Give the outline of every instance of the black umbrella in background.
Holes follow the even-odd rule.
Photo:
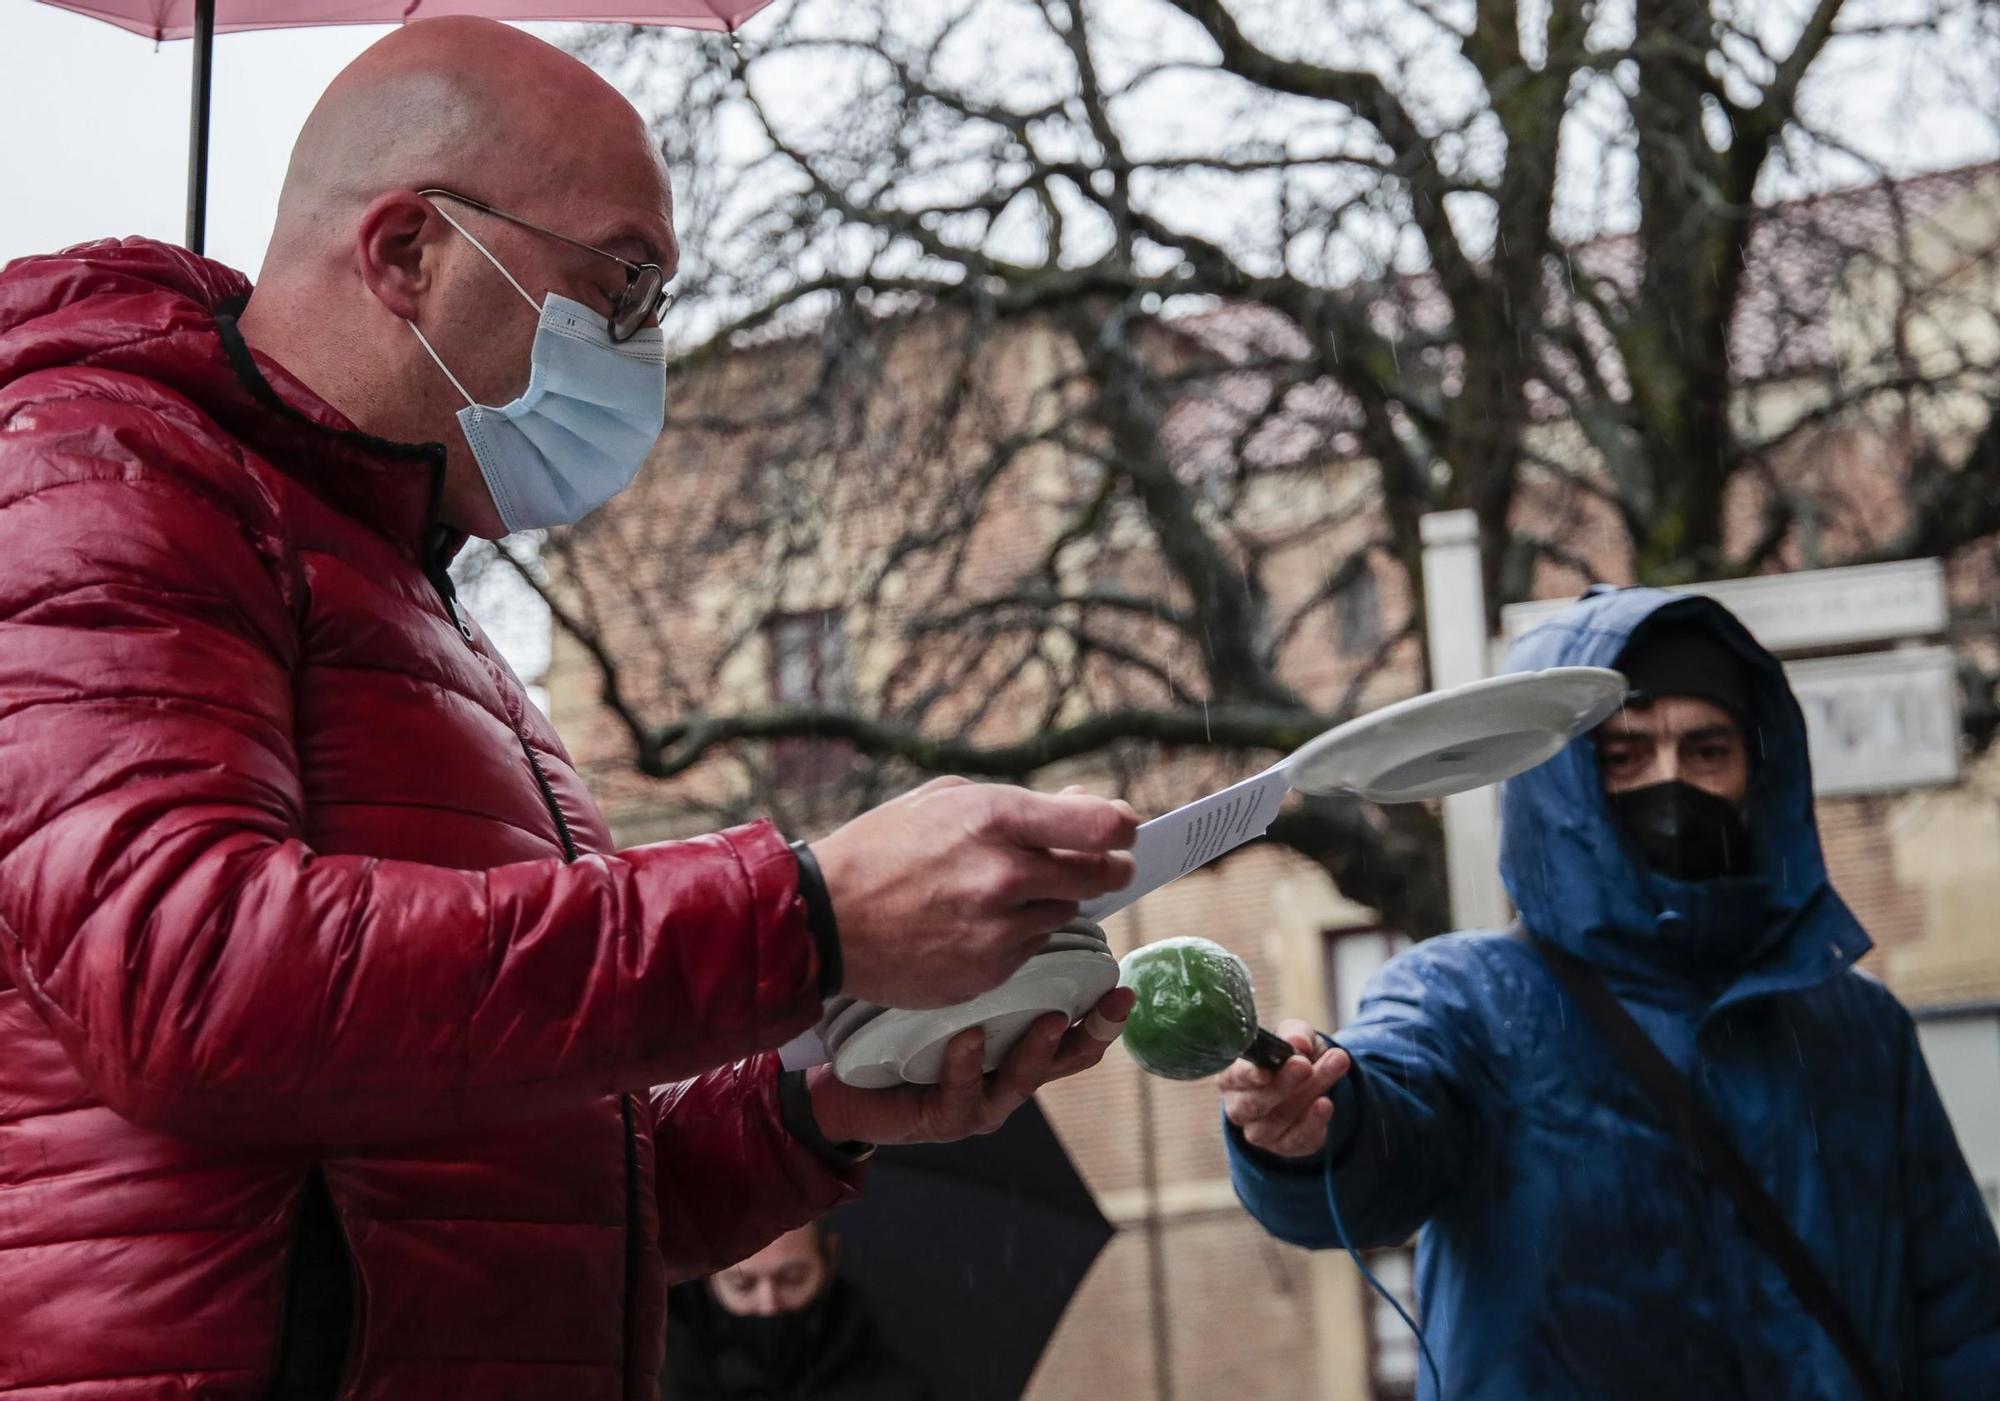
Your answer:
[[[993,1134],[953,1144],[892,1146],[877,1150],[862,1198],[837,1210],[827,1222],[840,1241],[839,1271],[861,1290],[891,1349],[929,1375],[941,1401],[1018,1401],[1076,1288],[1113,1232],[1038,1106],[1030,1102]]]

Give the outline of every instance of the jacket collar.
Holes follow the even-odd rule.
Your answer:
[[[234,300],[216,309],[212,320],[221,350],[238,385],[260,411],[243,413],[230,427],[264,457],[341,511],[381,534],[412,559],[429,566],[440,550],[447,561],[464,539],[435,528],[444,478],[444,448],[440,443],[402,443],[363,432],[272,359],[252,349],[242,337],[238,323],[242,300]]]
[[[128,239],[85,244],[56,254],[20,259],[0,271],[0,384],[35,371],[82,365],[153,381],[187,399],[244,446],[339,511],[380,534],[409,558],[431,567],[435,550],[453,550],[463,540],[433,529],[443,477],[443,445],[398,443],[366,434],[277,362],[252,350],[242,339],[235,320],[252,287],[246,277],[224,266],[154,240]]]
[[[1821,984],[1848,970],[1873,947],[1871,938],[1828,885],[1799,913],[1797,933],[1780,941],[1772,953],[1752,963],[1728,986],[1708,1009],[1708,1015],[1753,999],[1801,990]]]

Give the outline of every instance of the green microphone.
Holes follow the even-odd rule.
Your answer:
[[[1143,1071],[1172,1080],[1198,1080],[1218,1073],[1239,1057],[1273,1071],[1298,1054],[1292,1044],[1259,1025],[1250,972],[1240,957],[1211,940],[1181,936],[1132,949],[1120,962],[1119,986],[1134,988],[1137,997],[1121,1038],[1127,1051]]]

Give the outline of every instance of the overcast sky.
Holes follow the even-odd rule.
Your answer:
[[[0,92],[0,261],[112,234],[140,234],[181,241],[184,228],[191,44],[183,41],[159,45],[102,22],[28,0],[0,0],[0,53],[6,56],[6,80]],[[211,158],[210,254],[253,272],[260,261],[290,147],[312,104],[335,73],[385,30],[385,26],[319,28],[224,36],[217,40]]]

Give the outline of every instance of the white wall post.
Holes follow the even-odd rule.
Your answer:
[[[1489,676],[1489,652],[1476,515],[1470,509],[1428,514],[1421,521],[1428,656],[1433,686],[1442,690]],[[1446,870],[1453,922],[1460,928],[1497,928],[1506,926],[1513,914],[1498,873],[1498,788],[1489,786],[1443,799]]]

